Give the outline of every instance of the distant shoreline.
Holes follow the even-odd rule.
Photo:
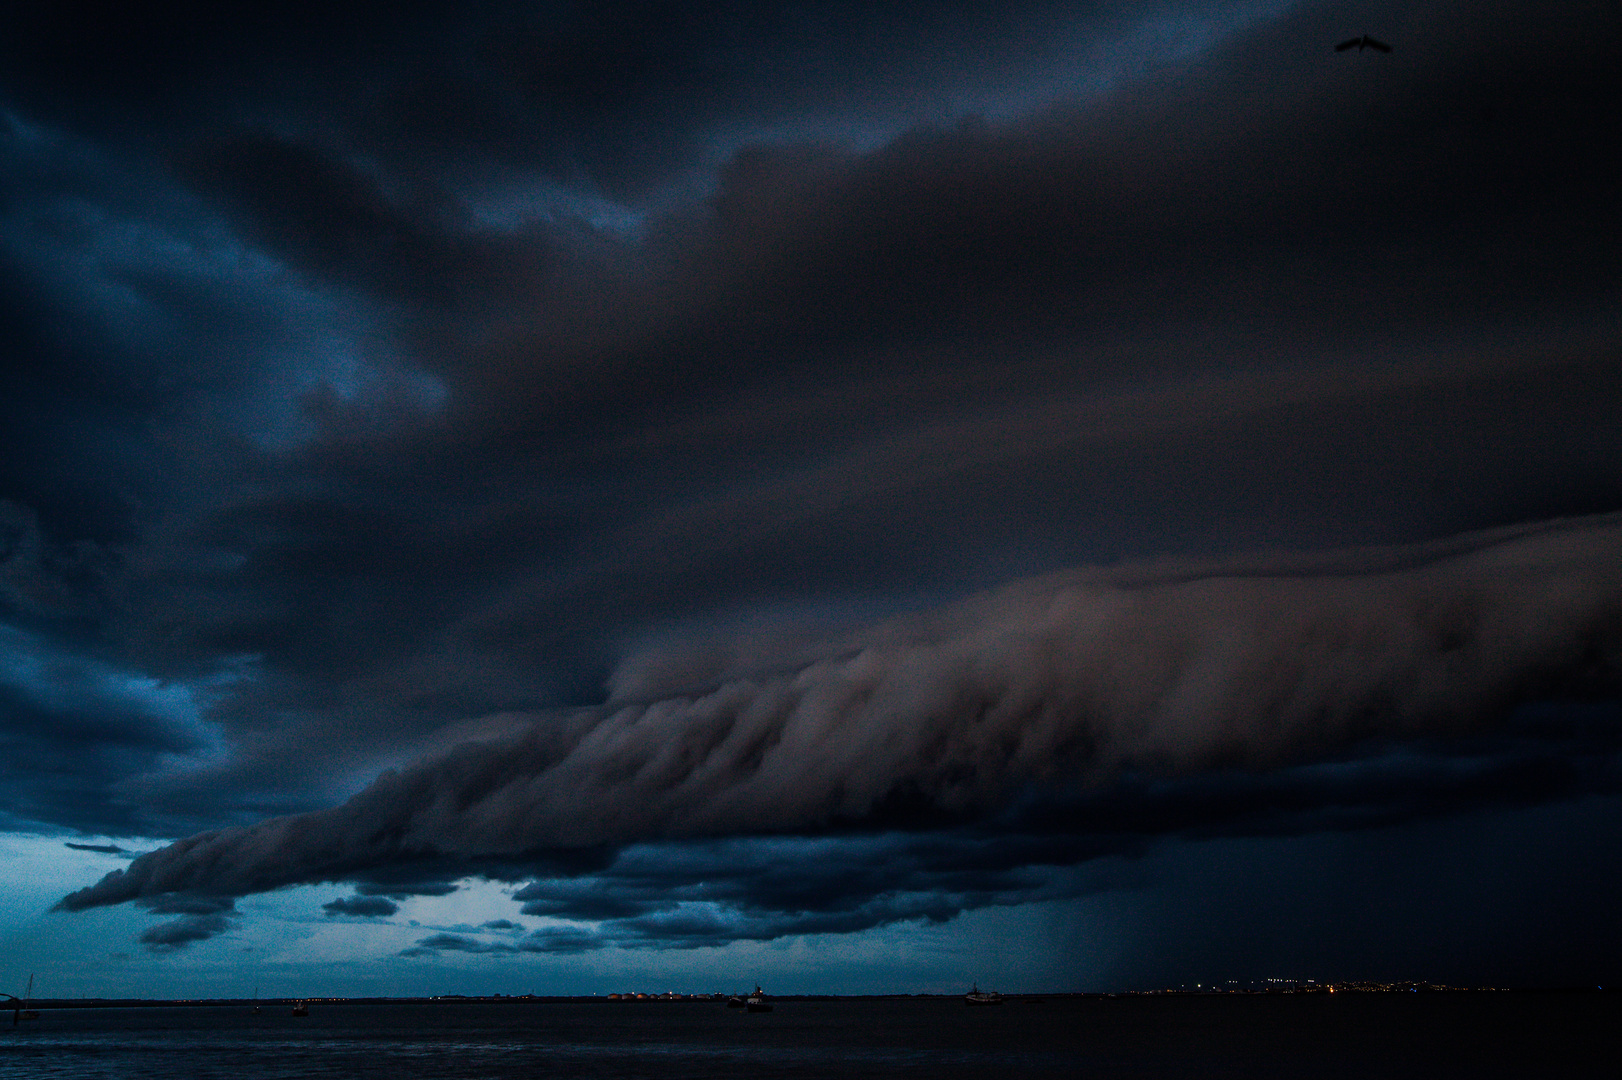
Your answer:
[[[724,1001],[726,996],[690,995],[674,999],[655,998],[610,1000],[607,995],[507,995],[475,996],[456,994],[426,997],[319,997],[187,999],[96,998],[36,999],[28,1007],[40,1010],[109,1008],[182,1008],[291,1007],[298,1002],[332,1005],[513,1005],[580,1004],[629,1005],[711,1004]],[[1161,998],[1270,998],[1286,996],[1328,996],[1328,989],[1294,989],[1290,990],[1161,990],[1116,992],[1014,993],[1003,995],[1010,1003]],[[1338,986],[1333,992],[1359,996],[1419,993],[1427,995],[1614,995],[1622,991],[1597,987],[1508,988],[1454,987],[1375,988]],[[853,995],[799,994],[772,995],[773,1001],[788,1002],[935,999],[949,1001],[962,998],[958,993],[866,994]]]

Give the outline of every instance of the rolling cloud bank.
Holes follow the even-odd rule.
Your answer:
[[[1535,984],[1611,980],[1622,952],[1612,901],[1622,883],[1622,517],[1622,219],[1616,3],[1513,0],[1013,0],[987,12],[903,0],[555,5],[489,0],[305,3],[107,13],[70,3],[20,7],[0,37],[0,834],[58,870],[39,906],[141,908],[172,988],[260,934],[242,897],[313,884],[316,936],[277,935],[277,954],[317,975],[444,909],[482,924],[428,927],[411,956],[332,977],[350,988],[429,967],[455,982],[498,960],[855,933],[824,951],[897,948],[892,990],[940,984],[946,938],[990,952],[1060,910],[1123,930],[1118,986],[1197,968],[1167,926],[1261,926],[1210,954],[1210,973],[1247,964],[1264,943],[1302,971],[1340,941],[1353,965],[1388,943],[1392,978],[1515,970]],[[18,940],[73,939],[86,991],[136,974],[87,936],[120,913],[11,924]],[[1273,843],[1265,875],[1236,857],[1220,903],[1189,863]],[[1051,986],[1103,976],[1056,930]],[[554,985],[637,957],[519,965]],[[921,934],[862,930],[1050,899]],[[1260,901],[1303,913],[1358,902],[1366,919],[1262,920]],[[1480,855],[1448,861],[1447,829]],[[1365,33],[1392,51],[1334,49]]]
[[[738,672],[713,648],[692,664],[678,656],[642,657],[627,666],[660,673],[620,679],[641,695],[598,709],[499,719],[503,731],[384,775],[341,806],[193,836],[145,855],[59,903],[67,911],[137,900],[161,914],[185,897],[231,898],[299,883],[361,881],[402,869],[536,881],[515,895],[529,915],[612,920],[621,935],[698,940],[854,928],[907,918],[944,918],[1006,892],[1027,899],[1043,887],[1018,875],[1029,866],[1063,864],[1114,850],[1102,809],[1134,785],[1227,773],[1277,799],[1293,766],[1329,761],[1371,741],[1490,733],[1522,702],[1615,691],[1622,652],[1622,519],[1564,521],[1426,546],[1319,556],[1309,565],[1154,566],[1080,570],[1028,580],[925,614],[897,619]],[[849,878],[854,857],[864,878],[838,905],[801,879],[802,906],[778,896],[762,926],[660,912],[688,898],[745,911],[760,906],[760,869],[747,858],[676,860],[652,875],[614,867],[618,848],[675,840],[782,837],[784,843],[832,828],[873,835],[827,875]],[[1076,818],[1033,847],[1015,838],[929,850],[885,835],[972,829],[1023,800],[1066,800]],[[603,937],[551,931],[512,950],[571,951],[603,944]],[[1134,835],[1191,827],[1146,799]],[[337,914],[392,915],[363,895],[327,906]],[[568,879],[603,870],[619,889],[581,890]],[[217,904],[184,925],[198,931],[226,928]],[[1421,775],[1394,786],[1405,800],[1438,778]],[[940,879],[990,875],[954,893]],[[422,949],[482,947],[432,939]],[[1321,801],[1344,800],[1357,785],[1350,782]]]

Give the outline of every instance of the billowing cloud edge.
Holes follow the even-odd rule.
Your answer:
[[[1433,545],[1219,564],[1087,568],[1023,581],[919,615],[896,619],[703,685],[679,661],[656,666],[681,692],[645,682],[649,696],[589,709],[536,715],[490,739],[471,741],[381,777],[341,806],[183,838],[60,900],[60,911],[189,896],[231,898],[307,882],[358,881],[360,896],[406,896],[457,875],[541,881],[603,870],[626,845],[985,823],[1036,792],[1098,793],[1120,783],[1246,770],[1263,775],[1324,760],[1366,739],[1420,739],[1486,730],[1519,702],[1577,689],[1615,693],[1622,646],[1622,514],[1481,533]],[[720,937],[704,912],[655,904],[603,913],[631,941],[681,930],[700,943]],[[890,903],[877,922],[936,915],[877,885],[857,904]],[[584,917],[570,899],[535,884],[525,912]],[[552,931],[532,951],[572,951],[596,946]],[[866,917],[828,922],[827,930],[875,924]],[[188,918],[222,922],[227,905]],[[1029,861],[1065,862],[1052,852]]]

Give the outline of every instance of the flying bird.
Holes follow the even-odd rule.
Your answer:
[[[1345,51],[1355,46],[1360,51],[1367,47],[1386,53],[1391,52],[1391,46],[1365,35],[1345,41],[1335,46],[1335,51],[1340,52]]]

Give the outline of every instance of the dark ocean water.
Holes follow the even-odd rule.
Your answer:
[[[1283,1077],[1622,1076],[1622,996],[1565,994],[1340,995],[1063,999],[968,1009],[957,999],[779,1000],[771,1014],[752,1015],[711,1002],[457,1004],[312,1004],[309,1018],[294,1018],[285,1006],[267,1005],[257,1017],[246,1006],[49,1010],[20,1028],[0,1027],[0,1079],[53,1077],[128,1080],[156,1077],[244,1080],[267,1078],[473,1078],[928,1077],[1003,1080],[1030,1077]]]

